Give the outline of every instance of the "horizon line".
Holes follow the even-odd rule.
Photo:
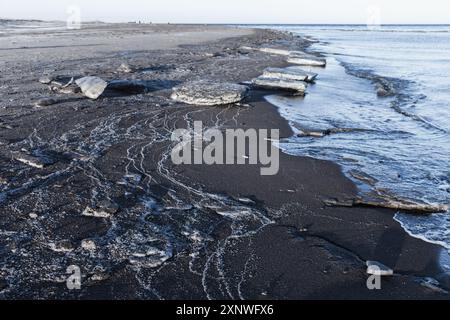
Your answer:
[[[111,21],[93,20],[81,21],[87,23],[94,23],[92,22],[108,24],[135,23],[162,25],[166,24],[187,25],[234,25],[257,26],[261,25],[276,26],[363,26],[371,24],[359,23],[259,23],[219,22],[154,22],[142,20],[136,19],[138,20],[118,21]],[[450,26],[450,22],[446,23],[382,23],[378,25],[382,26]],[[23,21],[52,22],[59,22],[64,23],[64,20],[52,19],[47,20],[45,19],[23,18],[14,18],[0,17],[0,20]]]

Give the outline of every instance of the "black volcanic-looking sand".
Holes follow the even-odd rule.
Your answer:
[[[285,66],[284,57],[237,49],[242,46],[276,45],[298,50],[308,46],[302,39],[270,31],[201,26],[94,25],[80,31],[59,31],[31,36],[27,34],[0,37],[0,283],[0,298],[69,298],[208,299],[419,298],[447,298],[445,293],[425,283],[425,277],[434,277],[446,284],[438,265],[441,248],[408,236],[393,218],[394,211],[363,208],[332,208],[322,205],[325,198],[347,199],[356,196],[356,187],[341,174],[339,167],[329,162],[281,154],[279,175],[262,178],[258,166],[173,166],[170,159],[172,130],[203,119],[205,126],[220,128],[278,128],[284,138],[292,134],[289,124],[263,98],[264,92],[255,89],[243,104],[223,107],[196,107],[173,102],[169,97],[173,87],[188,80],[206,79],[237,82],[248,81],[268,66]],[[67,77],[96,75],[106,79],[146,79],[153,89],[144,94],[108,95],[93,102],[78,94],[67,95],[54,93],[37,81],[45,73]],[[382,291],[368,291],[365,260],[377,260],[395,269],[395,276],[382,280]],[[43,169],[34,168],[13,159],[15,152],[47,154],[53,161]],[[69,291],[66,287],[66,268],[71,265],[80,266],[83,277],[81,291]],[[116,212],[109,218],[88,217],[81,215],[86,208],[102,205]],[[35,101],[46,97],[59,99],[59,104],[38,108],[34,107]],[[126,74],[115,71],[124,62],[135,67],[136,72]],[[81,247],[86,239],[93,240],[95,247]]]

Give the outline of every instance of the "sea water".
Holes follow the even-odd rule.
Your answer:
[[[450,26],[382,26],[378,28],[369,28],[365,26],[316,26],[270,26],[274,28],[288,31],[317,40],[309,50],[322,52],[327,58],[328,64],[326,68],[305,68],[320,74],[316,82],[308,88],[308,95],[304,98],[295,98],[283,96],[267,96],[268,101],[278,106],[282,116],[289,120],[293,128],[300,133],[305,130],[350,129],[342,133],[329,135],[322,138],[295,136],[285,140],[281,145],[282,149],[289,154],[332,160],[340,164],[347,175],[351,178],[351,172],[362,172],[374,178],[375,186],[368,186],[355,179],[363,194],[371,188],[384,189],[401,197],[432,204],[450,204]],[[450,248],[450,217],[448,213],[424,216],[399,213],[394,217],[411,235]],[[386,83],[391,90],[391,95],[387,97],[378,97],[374,83]]]

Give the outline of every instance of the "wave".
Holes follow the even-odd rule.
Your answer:
[[[364,32],[393,33],[419,33],[423,34],[434,33],[450,33],[450,27],[447,29],[424,30],[422,29],[383,29],[383,26],[377,27],[379,26],[358,26],[360,27],[338,28],[332,28],[334,27],[329,28],[325,27],[321,28],[314,28],[314,31],[327,31],[352,32]],[[301,28],[305,31],[307,31],[309,26],[302,26]]]
[[[407,111],[405,107],[409,105],[415,105],[418,101],[423,100],[426,96],[413,93],[408,89],[414,82],[414,81],[379,75],[370,69],[364,69],[349,63],[338,61],[345,69],[347,73],[353,76],[369,80],[373,83],[379,97],[392,97],[394,98],[390,106],[398,113],[413,120],[420,122],[427,127],[444,133],[448,133],[447,130],[432,122],[416,114]]]

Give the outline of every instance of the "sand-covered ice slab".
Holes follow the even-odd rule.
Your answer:
[[[304,66],[314,66],[325,67],[326,65],[326,59],[311,55],[307,54],[290,54],[286,62]]]
[[[302,96],[305,92],[307,87],[306,83],[302,81],[286,79],[274,78],[268,78],[264,76],[259,77],[252,80],[252,84],[256,86],[269,89],[282,90],[291,91]]]
[[[304,54],[304,52],[298,51],[292,51],[284,49],[267,47],[262,47],[264,48],[260,48],[259,51],[271,54],[278,55],[288,56],[291,55],[299,55]]]
[[[300,69],[282,68],[268,68],[264,70],[263,76],[266,78],[275,78],[285,80],[291,80],[311,82],[314,81],[318,74],[315,73],[307,72]]]
[[[241,85],[232,83],[207,81],[202,80],[200,81],[196,81],[188,82],[180,86],[174,88],[171,98],[177,101],[193,105],[206,106],[222,105],[236,103],[240,101],[246,97],[248,92],[248,87]]]

